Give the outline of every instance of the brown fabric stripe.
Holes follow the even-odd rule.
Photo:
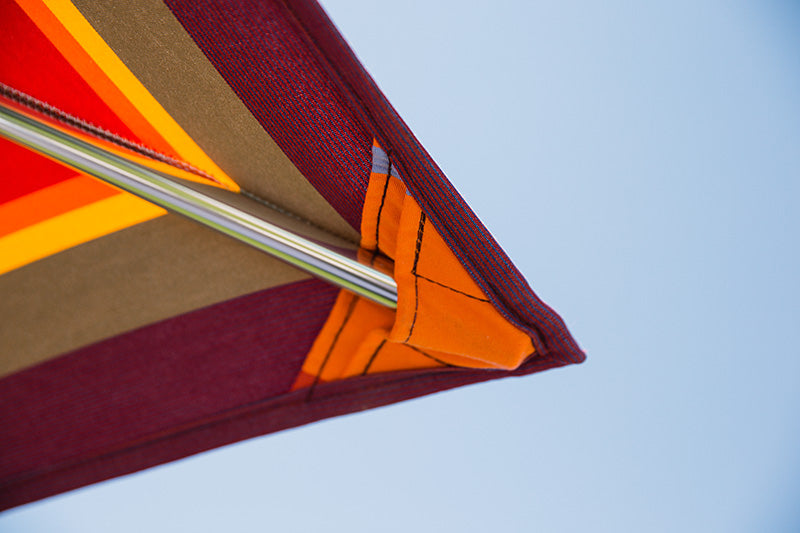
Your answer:
[[[108,0],[75,0],[75,5],[110,46],[169,113],[206,152],[213,160],[246,190],[352,242],[359,242],[359,234],[323,198],[299,172],[237,97],[161,0],[135,0],[123,2]]]
[[[0,276],[0,377],[85,345],[161,320],[242,295],[308,278],[306,274],[228,237],[176,215],[166,215],[71,249]]]

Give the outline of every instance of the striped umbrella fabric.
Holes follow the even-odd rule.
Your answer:
[[[82,0],[0,0],[0,104],[222,198],[245,199],[290,219],[297,230],[393,277],[397,286],[397,309],[362,298],[220,233],[0,137],[0,506],[7,508],[266,433],[485,380],[522,375],[583,361],[584,355],[557,314],[537,297],[379,90],[315,1],[137,0],[126,2]]]

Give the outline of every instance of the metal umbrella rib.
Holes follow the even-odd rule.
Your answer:
[[[391,277],[344,255],[337,250],[243,211],[240,207],[232,205],[181,182],[180,178],[168,177],[143,165],[83,140],[0,102],[0,135],[8,139],[173,212],[178,213],[282,260],[319,278],[393,309],[397,304],[397,285]],[[238,194],[237,204],[244,202],[257,202]],[[266,209],[258,203],[260,209]]]

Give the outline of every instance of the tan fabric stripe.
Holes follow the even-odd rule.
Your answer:
[[[242,187],[258,196],[353,242],[359,242],[359,235],[324,199],[299,172],[237,97],[161,0],[134,0],[121,2],[110,0],[74,0],[76,6],[100,35],[152,94],[210,157]]]
[[[234,240],[176,215],[166,215],[68,250],[0,276],[0,377],[85,345],[164,319],[259,290],[304,279],[308,275]]]

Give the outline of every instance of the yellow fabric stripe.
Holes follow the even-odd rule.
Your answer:
[[[0,275],[48,256],[111,233],[165,214],[165,210],[148,202],[126,193],[121,193],[41,222],[0,238]]]
[[[239,186],[205,153],[167,112],[125,65],[83,16],[75,6],[65,0],[42,0],[48,9],[56,16],[66,29],[119,89],[120,89],[139,112],[143,115],[184,160],[212,175],[232,190],[239,192]]]

